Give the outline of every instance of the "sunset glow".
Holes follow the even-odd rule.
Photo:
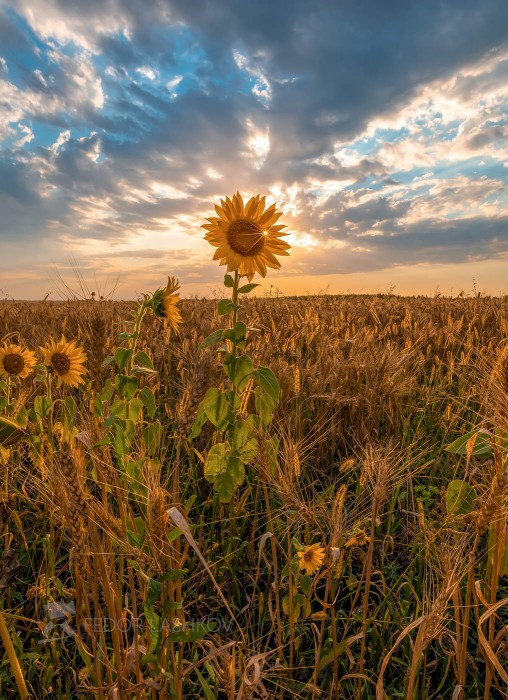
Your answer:
[[[386,7],[387,22],[378,22],[377,13],[323,2],[308,16],[306,3],[281,3],[266,32],[264,11],[239,5],[227,13],[220,3],[204,4],[208,11],[194,12],[182,3],[155,5],[146,13],[126,0],[94,5],[84,13],[78,4],[46,0],[2,1],[0,9],[0,65],[0,130],[1,150],[0,205],[1,291],[9,296],[37,298],[51,291],[51,270],[56,270],[71,283],[75,263],[90,284],[116,282],[116,296],[130,298],[169,273],[180,276],[183,294],[208,294],[220,280],[220,272],[203,265],[208,251],[199,226],[211,205],[238,188],[245,198],[261,191],[283,211],[295,253],[290,265],[275,274],[271,283],[288,294],[301,286],[293,277],[305,276],[309,290],[381,291],[388,286],[407,293],[478,288],[493,294],[506,293],[505,257],[508,250],[507,146],[508,142],[508,45],[500,16],[507,13],[497,1],[484,3],[484,17],[478,25],[473,13],[448,14],[435,2],[414,10]]]

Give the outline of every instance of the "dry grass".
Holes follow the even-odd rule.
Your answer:
[[[186,438],[206,388],[221,383],[220,368],[212,351],[198,352],[200,342],[221,323],[210,300],[189,300],[180,304],[184,322],[180,336],[170,342],[162,323],[152,315],[145,318],[137,347],[152,358],[157,373],[140,375],[140,385],[153,391],[161,436],[154,447],[139,428],[120,460],[113,444],[103,444],[113,400],[99,398],[114,369],[102,361],[118,346],[118,333],[134,305],[107,301],[0,303],[0,340],[9,337],[32,349],[61,332],[86,349],[90,379],[84,392],[71,392],[78,406],[72,447],[60,446],[61,400],[70,392],[55,391],[55,423],[17,445],[1,451],[4,475],[0,503],[3,549],[15,553],[21,566],[11,575],[0,567],[0,583],[6,580],[2,610],[27,685],[35,698],[310,698],[507,698],[508,633],[507,518],[508,476],[506,443],[491,456],[448,454],[443,447],[475,427],[508,432],[507,364],[508,300],[489,298],[401,298],[393,296],[317,297],[246,300],[241,314],[252,331],[247,348],[255,361],[274,370],[283,393],[269,432],[280,440],[277,460],[261,448],[243,486],[229,504],[220,504],[203,475],[202,459],[217,438],[209,425],[194,442]],[[475,487],[477,496],[472,512],[458,516],[446,510],[446,487],[456,477]],[[294,562],[298,546],[320,541],[328,548],[325,564],[313,578],[304,577]],[[14,413],[32,408],[41,387],[28,380],[13,394]],[[76,604],[76,614],[55,620],[56,628],[42,633],[49,616],[43,606],[57,602]],[[0,667],[0,697],[15,697],[15,678],[7,658]],[[252,385],[242,395],[241,415],[248,411]],[[58,625],[66,619],[74,636]],[[204,627],[212,618],[219,623],[215,629]]]

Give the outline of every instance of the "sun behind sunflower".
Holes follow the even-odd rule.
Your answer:
[[[218,217],[207,218],[208,223],[201,226],[207,230],[205,239],[217,249],[213,259],[220,260],[221,265],[226,264],[228,271],[238,270],[240,274],[251,280],[257,271],[264,278],[267,273],[267,267],[278,270],[281,265],[275,256],[287,256],[291,246],[280,238],[288,234],[281,231],[287,226],[275,224],[283,213],[277,211],[275,204],[265,209],[265,198],[257,194],[245,203],[238,191],[231,199],[228,197],[215,207]]]
[[[67,342],[62,334],[60,341],[57,341],[51,338],[46,346],[41,346],[40,349],[43,354],[43,363],[51,369],[57,376],[59,387],[62,382],[70,386],[76,387],[80,384],[84,383],[83,376],[87,371],[83,365],[86,360],[86,356],[82,348],[76,347],[75,341]]]
[[[300,560],[300,568],[306,572],[306,574],[310,576],[316,572],[322,564],[324,559],[325,549],[318,543],[309,546],[298,552],[297,553]]]
[[[0,376],[8,377],[11,376],[17,376],[22,379],[26,378],[33,370],[36,363],[35,353],[15,344],[5,343],[0,349]]]

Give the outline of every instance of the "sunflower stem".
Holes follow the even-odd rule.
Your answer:
[[[235,270],[234,284],[232,290],[232,301],[234,306],[233,310],[232,321],[232,327],[234,328],[237,322],[238,307],[239,295],[239,285],[241,276],[238,270]],[[233,340],[233,357],[237,357],[238,353],[237,343],[236,340]]]
[[[138,304],[138,310],[137,310],[135,323],[132,335],[129,341],[130,348],[132,353],[127,364],[126,372],[129,376],[132,372],[133,360],[140,332],[142,322],[148,306],[148,301],[146,296],[145,296],[142,303]]]
[[[54,434],[53,430],[54,426],[54,418],[53,413],[54,409],[52,384],[53,380],[52,374],[48,367],[46,375],[46,385],[47,395],[50,405],[50,409],[48,413],[48,420],[49,442],[50,456],[52,461],[53,456],[54,446]]]

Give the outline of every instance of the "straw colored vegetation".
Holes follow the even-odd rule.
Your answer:
[[[176,281],[133,304],[91,300],[60,303],[5,303],[0,306],[1,369],[0,428],[2,556],[0,566],[1,697],[68,698],[306,698],[423,698],[505,698],[508,692],[508,576],[507,517],[508,477],[508,300],[484,298],[401,298],[389,295],[292,298],[250,298],[252,285],[241,282],[237,256],[251,246],[238,224],[246,215],[234,197],[223,208],[236,226],[220,261],[228,265],[225,300],[178,300]],[[242,269],[245,276],[264,273],[276,247]],[[251,205],[260,234],[265,223],[256,200]],[[229,229],[214,221],[218,245]],[[261,256],[261,241],[251,247]]]

